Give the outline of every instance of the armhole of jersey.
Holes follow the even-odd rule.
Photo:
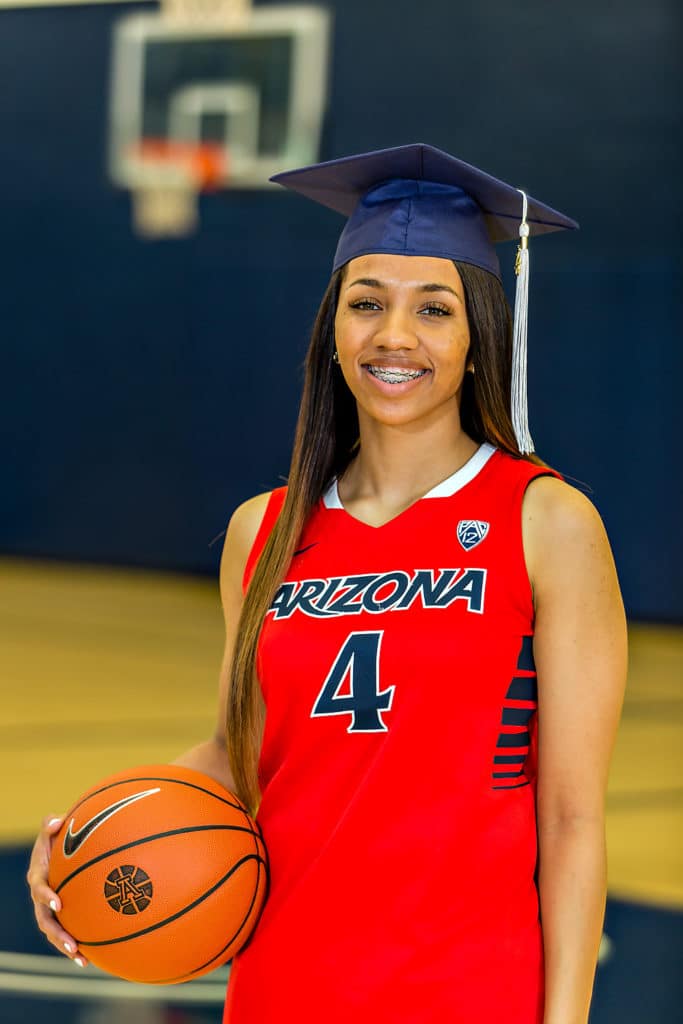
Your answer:
[[[533,625],[535,613],[533,589],[527,566],[524,548],[523,525],[523,509],[524,497],[531,482],[545,476],[550,476],[563,480],[562,475],[557,471],[549,467],[532,465],[533,470],[526,479],[522,481],[520,490],[518,511],[519,519],[519,556],[531,611],[531,620]]]
[[[246,591],[253,571],[270,532],[283,506],[287,489],[285,485],[274,489],[270,494],[263,517],[246,562],[242,582],[243,595]]]
[[[531,633],[533,638],[535,618],[535,611],[533,589],[530,579],[524,551],[523,522],[522,514],[524,497],[531,482],[544,476],[550,476],[563,480],[562,475],[549,467],[539,466],[522,482],[519,506],[519,547],[521,563],[530,613]],[[537,792],[538,778],[538,712],[532,718],[530,733],[529,749],[525,765],[525,773],[528,777],[535,800]],[[538,692],[538,678],[536,674],[536,703],[538,708],[539,699]],[[534,671],[536,671],[532,647],[531,661]],[[537,880],[537,870],[533,878]]]

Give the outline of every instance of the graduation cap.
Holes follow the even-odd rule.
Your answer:
[[[276,174],[270,179],[348,217],[333,260],[333,272],[357,256],[373,253],[440,257],[472,264],[501,278],[495,243],[518,238],[513,346],[512,420],[520,452],[531,453],[534,449],[528,426],[526,391],[526,349],[529,263],[528,236],[579,227],[576,222],[518,189],[440,150],[425,144],[411,144],[338,159]]]

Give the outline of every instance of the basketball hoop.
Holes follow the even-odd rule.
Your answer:
[[[133,191],[133,212],[135,227],[140,235],[147,238],[181,237],[196,229],[198,218],[198,193],[215,191],[226,179],[228,172],[228,156],[226,147],[213,143],[191,143],[163,138],[144,138],[129,150],[128,163],[135,171],[136,185]]]
[[[321,126],[325,106],[330,19],[327,10],[311,2],[252,5],[252,0],[160,0],[159,11],[127,14],[117,20],[113,42],[109,157],[112,182],[132,193],[133,227],[142,238],[184,238],[199,228],[199,194],[239,189],[269,190],[271,176],[282,167],[314,163],[318,157]]]

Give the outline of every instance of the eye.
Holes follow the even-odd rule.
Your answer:
[[[438,316],[447,316],[451,315],[451,310],[447,306],[437,303],[430,302],[427,306],[423,307],[420,312]]]
[[[358,309],[362,310],[379,308],[379,303],[376,302],[376,300],[367,299],[363,299],[350,303],[350,308]]]

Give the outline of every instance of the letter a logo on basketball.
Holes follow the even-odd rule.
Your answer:
[[[102,824],[121,810],[139,800],[161,791],[159,787],[137,793],[118,801],[101,811],[90,819],[77,831],[73,832],[74,818],[70,820],[63,842],[63,850],[65,857],[72,857],[92,833]]]
[[[140,913],[148,907],[151,902],[153,891],[152,881],[146,873],[141,868],[131,865],[123,865],[111,872],[105,881],[104,895],[110,907],[119,913],[128,915]]]

